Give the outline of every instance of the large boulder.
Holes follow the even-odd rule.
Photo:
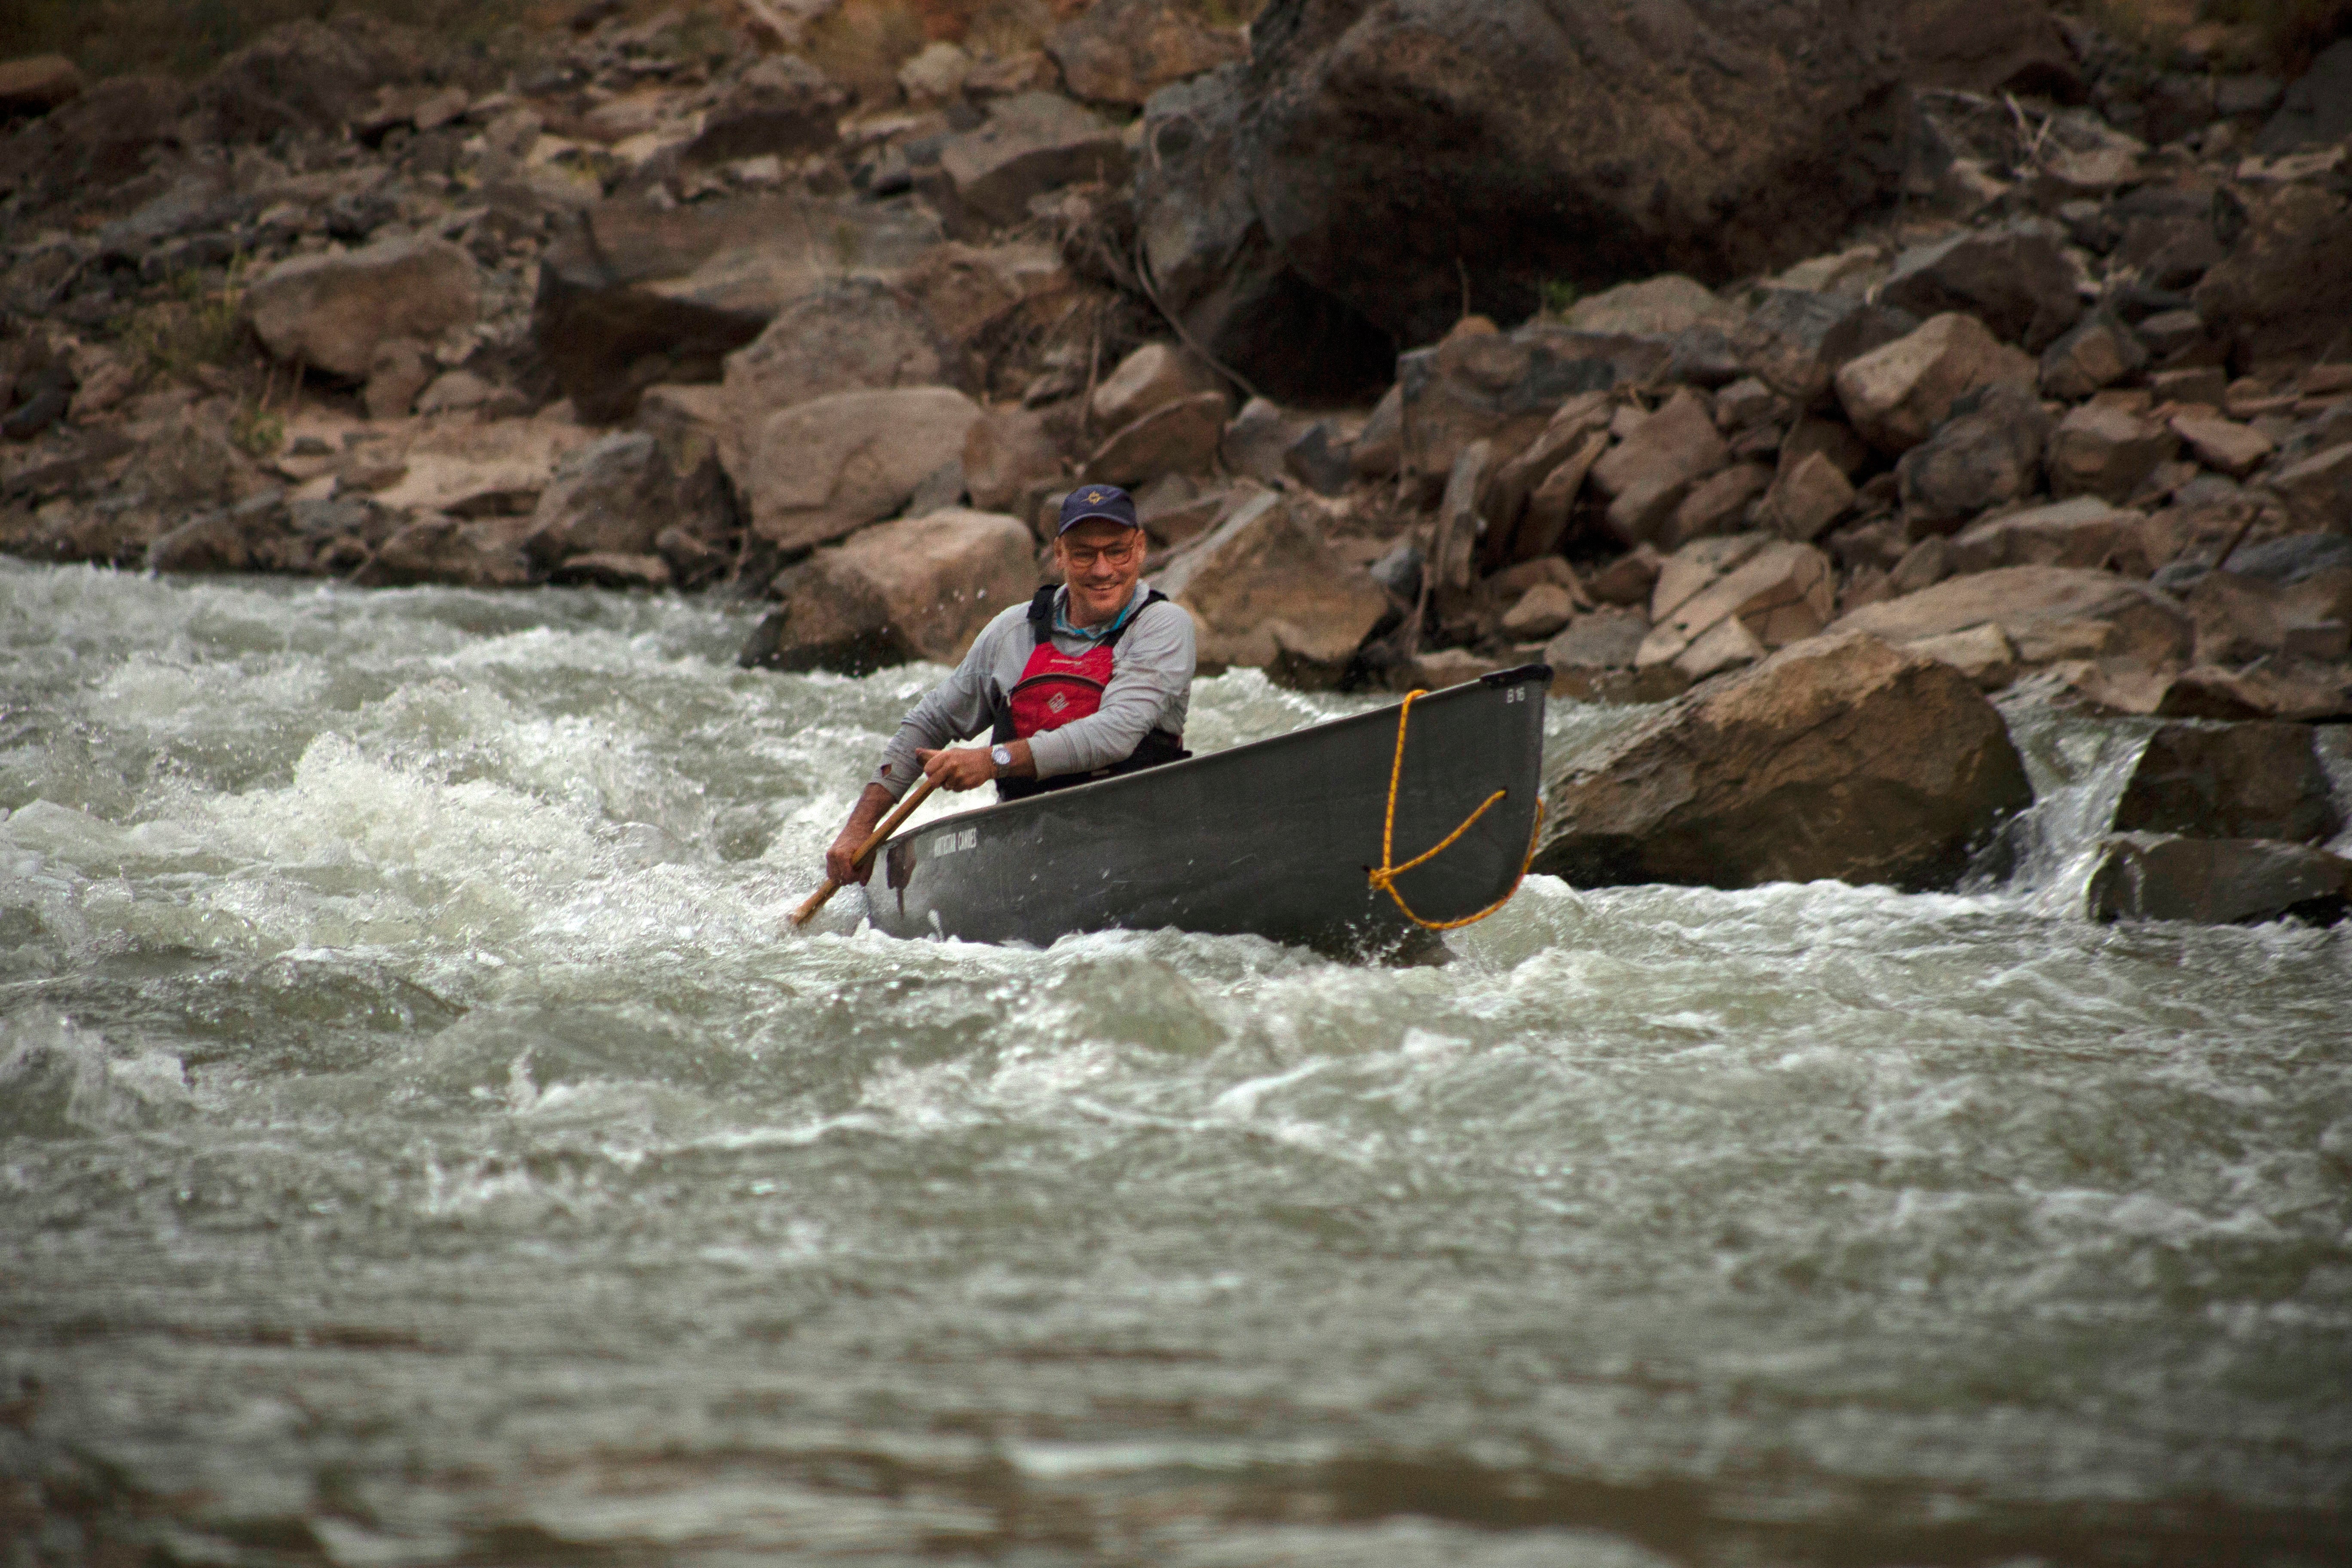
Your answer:
[[[918,658],[953,665],[994,615],[1030,597],[1036,584],[1033,539],[1027,527],[1011,517],[951,508],[874,528],[836,548],[824,550],[774,584],[786,602],[758,626],[738,658],[742,666],[793,670],[822,668],[856,675]]]
[[[751,528],[759,537],[788,553],[838,539],[898,512],[931,475],[949,466],[960,470],[966,439],[982,411],[972,400],[950,387],[915,387],[834,394],[772,413],[754,428],[742,453],[730,456],[733,476],[749,504]]]
[[[1314,285],[1279,256],[1258,216],[1242,173],[1241,123],[1246,105],[1242,68],[1234,65],[1161,90],[1146,106],[1142,157],[1136,170],[1139,262],[1158,303],[1185,327],[1189,338],[1267,395],[1287,401],[1367,395],[1395,376],[1397,343],[1360,312]]]
[[[1837,0],[1799,9],[1708,0],[1616,8],[1533,0],[1276,0],[1252,23],[1253,55],[1240,138],[1251,199],[1277,257],[1402,342],[1430,342],[1470,305],[1501,320],[1533,312],[1545,282],[1565,279],[1591,288],[1671,270],[1716,283],[1776,268],[1828,248],[1857,212],[1895,189],[1910,123],[1884,7]]]
[[[2319,849],[2267,840],[2178,837],[2154,834],[2120,834],[2101,841],[2084,887],[2084,911],[2094,921],[2155,920],[2215,924],[2256,923],[2288,916],[2330,924],[2344,918],[2352,890],[2352,862]]]
[[[2103,571],[2047,565],[2015,565],[1948,579],[1918,592],[1853,610],[1832,624],[1831,633],[1864,632],[1901,645],[1989,625],[1999,626],[2017,650],[2021,663],[2038,665],[2059,659],[2130,653],[2148,664],[2185,660],[2193,633],[2189,616],[2172,597],[2148,585]]]
[[[406,237],[379,242],[350,252],[301,255],[281,262],[256,279],[245,294],[244,307],[263,343],[278,358],[351,380],[367,379],[380,345],[397,339],[427,341],[475,321],[480,303],[479,274],[471,256],[458,246],[433,237]]]
[[[1369,633],[1392,609],[1390,595],[1366,570],[1334,552],[1317,526],[1277,494],[1263,494],[1237,509],[1216,528],[1173,558],[1154,578],[1157,586],[1192,611],[1201,626],[1199,655],[1203,665],[1267,667],[1297,685],[1319,686],[1336,683]]]
[[[1173,0],[1099,0],[1049,37],[1045,47],[1058,64],[1071,93],[1084,100],[1139,106],[1160,88],[1243,58],[1246,48],[1239,33],[1205,27],[1189,7]]]
[[[2116,805],[2113,826],[2118,832],[2145,831],[2205,838],[2262,838],[2313,843],[2331,838],[2342,825],[2309,725],[2278,722],[2243,722],[2219,726],[2167,724],[2149,737]]]
[[[2032,804],[2032,789],[2000,716],[1964,676],[1933,658],[1903,653],[1866,636],[1806,641],[1712,689],[1702,689],[1567,764],[1549,783],[1549,816],[1531,868],[1583,886],[1671,881],[1724,888],[1827,879],[1919,889],[1951,886],[2003,816]]]
[[[940,166],[961,204],[991,223],[1010,226],[1027,220],[1031,198],[1060,186],[1087,180],[1118,185],[1128,174],[1130,158],[1116,126],[1058,95],[1035,91],[992,102],[985,123],[950,141],[940,152]]]
[[[2352,134],[2352,38],[2339,38],[2315,59],[2310,68],[2288,89],[2279,110],[2263,128],[2253,145],[2256,152],[2269,156],[2339,141]]]

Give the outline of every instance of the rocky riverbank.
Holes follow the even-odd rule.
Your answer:
[[[1566,697],[1678,703],[1608,765],[1720,772],[1682,801],[1614,799],[1591,758],[1568,775],[1542,863],[1580,876],[1742,881],[1802,874],[1948,883],[2015,802],[1984,695],[2302,736],[2352,707],[2352,38],[2289,83],[2243,68],[2228,29],[2205,27],[2155,56],[2030,0],[1767,12],[1705,2],[1566,22],[1535,4],[1274,0],[1243,31],[1174,0],[1108,0],[908,52],[877,79],[827,74],[804,46],[830,5],[710,11],[583,6],[528,71],[503,74],[383,26],[297,24],[264,36],[195,84],[133,76],[85,84],[62,59],[0,67],[0,549],[36,560],[505,587],[550,583],[732,593],[776,601],[743,658],[786,670],[954,658],[982,620],[1039,580],[1042,518],[1080,481],[1137,489],[1164,586],[1195,613],[1204,660],[1307,687],[1432,685],[1540,658]],[[2223,920],[2339,904],[2352,867],[2249,849],[2282,891],[2197,907]],[[2106,913],[2158,913],[2172,857],[2136,838],[2086,898]],[[1823,704],[1892,713],[1829,750],[1793,717]],[[1791,820],[1854,827],[1834,854],[1760,843]],[[2147,830],[2196,835],[2233,816],[2218,805]],[[2340,823],[2231,835],[2307,845]]]

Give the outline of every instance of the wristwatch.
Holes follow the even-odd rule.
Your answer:
[[[992,746],[989,755],[999,775],[1009,773],[1013,767],[1014,759],[1008,746],[1001,744]]]

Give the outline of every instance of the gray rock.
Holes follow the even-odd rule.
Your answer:
[[[1986,231],[1968,231],[1903,253],[1877,297],[1882,304],[1926,317],[1955,310],[1976,316],[2004,341],[2016,342],[2037,353],[2074,324],[2083,311],[2073,265],[2066,260],[2056,236],[2045,226],[2030,222]]]
[[[1650,631],[1649,618],[1640,608],[1610,606],[1576,616],[1545,646],[1543,658],[1555,668],[1631,669],[1643,642]]]
[[[1142,159],[1135,175],[1139,251],[1159,302],[1186,326],[1189,337],[1271,397],[1292,402],[1365,396],[1396,376],[1396,342],[1386,331],[1299,273],[1276,248],[1257,215],[1243,169],[1244,69],[1234,65],[1154,93],[1145,110]]]
[[[814,65],[791,54],[763,58],[749,68],[705,116],[701,131],[682,151],[685,163],[712,165],[769,153],[793,159],[831,149],[838,141],[837,119],[847,95]]]
[[[1337,427],[1330,420],[1318,420],[1284,450],[1282,461],[1286,471],[1317,493],[1327,496],[1342,495],[1354,474],[1347,441],[1337,434]]]
[[[1949,533],[1985,510],[2031,494],[2039,483],[2042,455],[2053,423],[2034,396],[2014,386],[1995,383],[1966,395],[1954,404],[1952,414],[1926,442],[1902,456],[1896,469],[1906,521],[1915,538],[1926,532]]]
[[[1839,293],[1775,289],[1732,336],[1732,348],[1750,373],[1804,409],[1828,401],[1838,372],[1851,361],[1907,335],[1921,324],[1912,313]]]
[[[2319,55],[2308,71],[2287,89],[2284,104],[2253,142],[2255,151],[2265,155],[2285,154],[2300,147],[2330,143],[2352,134],[2352,37],[2336,42]]]
[[[2218,726],[2168,723],[2149,738],[2118,802],[2113,824],[2117,832],[2143,831],[2201,838],[2259,838],[2314,844],[2330,838],[2343,826],[2309,725],[2278,722],[2243,722]]]
[[[2343,919],[2352,889],[2352,862],[2304,846],[2255,839],[2189,838],[2132,833],[2103,840],[2085,888],[2084,911],[2094,921],[2155,920],[2213,924],[2256,923],[2290,916],[2329,925]]]

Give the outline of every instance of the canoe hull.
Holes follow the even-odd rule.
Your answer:
[[[1043,944],[1076,931],[1170,927],[1210,933],[1250,933],[1331,952],[1391,950],[1418,929],[1366,876],[1381,859],[1381,833],[1400,710],[1393,706],[1169,765],[943,818],[894,837],[866,893],[870,919],[889,935]],[[1393,863],[1402,865],[1442,840],[1497,789],[1507,794],[1441,856],[1396,879],[1402,897],[1425,921],[1456,921],[1507,897],[1522,869],[1536,824],[1548,670],[1532,665],[1421,697],[1412,704],[1395,816]]]

